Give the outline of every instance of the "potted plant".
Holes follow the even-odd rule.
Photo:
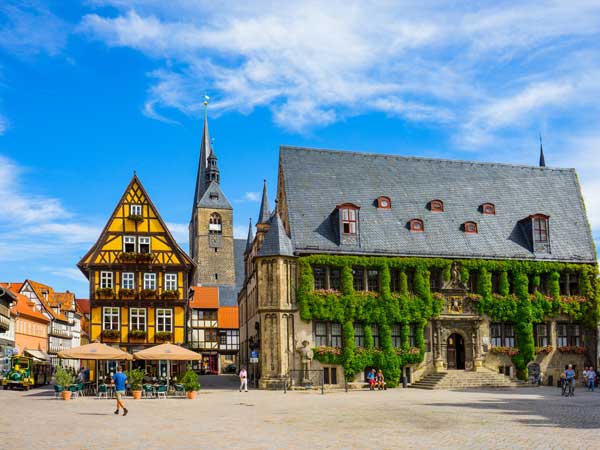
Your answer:
[[[135,400],[141,399],[142,391],[142,387],[143,379],[145,375],[145,371],[140,368],[136,368],[138,369],[133,369],[126,372],[126,373],[134,401]]]
[[[197,392],[200,388],[200,385],[198,381],[198,375],[192,370],[189,367],[179,382],[184,386],[186,393],[187,398],[192,400],[196,398]]]
[[[74,378],[72,374],[68,372],[64,367],[58,366],[55,373],[55,383],[63,388],[61,395],[64,400],[70,400],[71,396],[71,392],[68,387],[73,384]]]

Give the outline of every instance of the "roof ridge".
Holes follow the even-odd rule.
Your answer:
[[[280,151],[291,150],[298,150],[314,152],[349,155],[362,156],[381,157],[419,161],[426,161],[442,163],[463,164],[473,164],[485,166],[498,166],[518,168],[534,169],[540,171],[576,172],[576,168],[542,167],[535,165],[529,165],[508,163],[468,160],[411,156],[407,156],[395,154],[379,153],[375,153],[351,150],[339,150],[319,148],[314,148],[289,145],[280,145]]]

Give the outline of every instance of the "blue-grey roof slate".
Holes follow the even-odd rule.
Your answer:
[[[219,184],[215,181],[211,181],[204,192],[202,196],[198,202],[196,206],[199,207],[221,209],[232,209],[231,205],[222,191]]]
[[[258,254],[259,257],[268,256],[274,256],[278,255],[283,256],[294,256],[294,251],[291,240],[286,233],[284,226],[279,215],[276,212],[271,218],[269,222],[270,226],[265,236],[259,251]]]
[[[247,245],[247,241],[243,239],[234,239],[234,257],[235,275],[236,287],[238,291],[242,288],[245,278],[245,272],[244,255]],[[236,294],[237,297],[237,291]]]
[[[292,244],[296,252],[319,252],[508,259],[532,259],[596,263],[595,248],[575,170],[503,164],[433,159],[281,146],[280,161],[284,182]],[[340,245],[331,216],[337,205],[350,202],[360,206],[359,245]],[[551,253],[533,253],[519,225],[520,221],[537,212],[549,215]],[[414,218],[423,219],[424,233],[409,232],[407,222]],[[445,213],[433,213],[426,206],[432,199],[441,199],[444,203]],[[465,234],[460,227],[466,220],[478,223],[478,234]],[[377,209],[375,200],[382,195],[391,197],[392,209]],[[485,202],[494,203],[496,215],[483,215],[478,208]]]

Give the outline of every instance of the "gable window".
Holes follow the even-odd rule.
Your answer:
[[[326,289],[326,271],[325,267],[319,266],[315,266],[313,267],[314,289]]]
[[[377,324],[372,324],[371,327],[371,331],[373,339],[373,344],[374,348],[380,348],[379,329]]]
[[[146,308],[130,308],[130,330],[135,330],[146,331]]]
[[[358,347],[362,348],[365,346],[364,335],[364,330],[362,324],[358,323],[354,323],[354,330],[355,346]]]
[[[150,237],[139,237],[138,241],[139,243],[139,253],[147,254],[151,252],[150,243]]]
[[[103,307],[103,330],[119,330],[120,322],[120,316],[118,307]]]
[[[571,346],[580,347],[580,329],[579,325],[575,324],[563,323],[557,323],[557,346],[560,347]]]
[[[400,324],[394,324],[391,331],[392,343],[393,347],[398,348],[402,347],[402,335],[401,331],[402,329]]]
[[[432,212],[444,212],[444,202],[438,199],[434,200],[430,201],[429,208]]]
[[[222,221],[221,216],[217,213],[212,213],[209,220],[209,232],[212,233],[217,234],[221,234],[222,232]]]
[[[138,204],[131,204],[130,207],[130,215],[141,216],[142,216],[142,206]]]
[[[143,289],[155,290],[156,288],[156,274],[154,273],[144,273],[143,278]]]
[[[128,272],[126,272],[121,274],[121,288],[126,289],[134,289],[134,273]]]
[[[101,272],[100,275],[100,288],[113,288],[113,272]]]
[[[172,273],[169,273],[165,274],[165,284],[164,289],[173,291],[177,290],[178,286],[177,285],[177,274]]]
[[[341,210],[342,216],[342,229],[344,234],[356,234],[356,210],[348,208],[344,208]]]
[[[420,219],[413,219],[409,221],[409,230],[412,232],[423,232],[424,230],[424,222]]]
[[[463,231],[468,234],[477,234],[478,232],[477,224],[474,222],[468,221],[463,224]]]
[[[380,209],[391,209],[391,200],[389,197],[385,196],[381,196],[377,198],[377,208]]]
[[[157,321],[156,332],[173,332],[172,327],[173,309],[157,309],[156,312]]]
[[[363,291],[365,290],[364,275],[364,268],[360,267],[353,267],[352,271],[353,273],[353,287],[355,291]]]
[[[332,347],[342,347],[342,335],[341,324],[334,322],[314,321],[314,340],[317,347],[323,346]]]
[[[549,217],[541,214],[531,216],[533,223],[533,235],[535,243],[548,243],[548,221]]]
[[[124,246],[123,251],[127,253],[134,253],[136,250],[136,241],[134,236],[124,236],[123,240],[124,244]]]
[[[542,323],[540,324],[534,324],[534,335],[535,345],[538,347],[545,347],[549,345],[549,340],[548,323]]]
[[[481,205],[481,210],[482,214],[487,215],[495,215],[495,205],[490,203],[485,203]]]

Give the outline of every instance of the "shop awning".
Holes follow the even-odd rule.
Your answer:
[[[63,359],[103,360],[129,360],[134,359],[132,355],[117,348],[112,347],[102,343],[95,342],[95,343],[88,344],[59,352],[58,356]]]
[[[36,359],[43,361],[50,361],[50,357],[44,352],[43,351],[26,349],[25,348],[24,353]]]
[[[201,360],[203,355],[180,346],[168,343],[164,343],[159,345],[142,350],[133,354],[134,358],[140,360],[173,360],[180,361]]]

